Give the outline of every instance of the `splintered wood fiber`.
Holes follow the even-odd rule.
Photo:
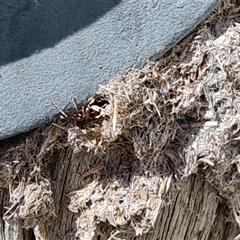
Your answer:
[[[81,239],[85,240],[100,239],[194,239],[198,240],[215,239],[239,239],[240,213],[240,87],[240,6],[239,0],[225,0],[213,13],[190,34],[156,62],[148,62],[142,69],[130,69],[126,74],[114,77],[105,85],[101,86],[94,96],[81,105],[74,104],[72,111],[67,113],[61,112],[61,119],[57,117],[54,121],[16,139],[1,141],[0,183],[3,209],[2,216],[4,223],[0,223],[0,233],[12,239],[28,239],[21,232],[23,227],[34,233],[36,239]],[[15,228],[15,235],[10,233]]]

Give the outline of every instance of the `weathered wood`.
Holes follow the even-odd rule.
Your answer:
[[[212,186],[201,178],[195,175],[183,180],[181,184],[181,189],[169,203],[169,205],[163,208],[160,212],[156,223],[151,232],[141,237],[137,237],[126,234],[116,234],[116,238],[121,239],[164,240],[169,239],[173,239],[184,240],[182,239],[210,240],[219,239],[226,240],[230,240],[237,236],[238,232],[238,226],[234,221],[230,221],[230,215],[228,220],[229,210],[224,200],[220,198]],[[65,197],[61,198],[67,193],[66,189],[74,189],[74,186],[79,185],[79,177],[76,177],[76,171],[81,165],[80,160],[78,163],[72,164],[68,167],[67,171],[63,163],[61,171],[56,171],[60,173],[68,172],[63,179],[60,174],[56,184],[61,188],[56,189],[56,195],[59,202],[58,217],[53,219],[48,228],[42,228],[41,239],[49,240],[52,239],[75,239],[76,226],[75,222],[79,214],[74,214],[67,209],[69,200]],[[112,237],[107,233],[98,239],[106,240]],[[63,158],[58,162],[61,163],[64,158]]]
[[[239,14],[240,8],[237,0],[226,0],[218,10],[190,36],[173,49],[166,58],[154,63],[150,62],[143,68],[112,79],[107,85],[102,87],[98,92],[107,102],[106,106],[93,106],[103,117],[84,122],[84,126],[78,126],[72,122],[59,128],[51,126],[45,126],[30,134],[17,143],[7,146],[0,142],[4,150],[0,152],[0,166],[1,208],[0,235],[2,239],[39,240],[71,239],[96,240],[116,239],[191,240],[221,240],[239,239],[240,214],[239,207],[239,186],[240,182],[239,151],[239,111],[239,49],[240,35]],[[28,230],[22,230],[22,225],[34,229],[34,238]]]
[[[116,231],[111,234],[107,223],[103,223],[102,230],[106,230],[101,236],[97,237],[97,233],[94,239],[100,239],[104,240],[111,239],[123,239],[162,240],[171,239],[184,240],[182,239],[211,240],[218,239],[227,240],[233,239],[238,233],[238,229],[237,225],[234,221],[230,221],[230,212],[224,199],[218,196],[218,193],[201,175],[195,174],[177,183],[172,183],[169,194],[173,199],[165,199],[167,205],[160,210],[158,215],[157,220],[150,233],[138,237]],[[34,237],[31,230],[23,230],[21,221],[7,223],[1,219],[0,230],[1,228],[1,239],[6,240],[54,240],[62,239],[66,240],[75,239],[77,229],[76,222],[80,214],[71,212],[68,207],[69,205],[69,199],[68,194],[73,191],[83,187],[81,180],[82,173],[87,170],[86,167],[91,165],[94,159],[91,153],[84,153],[73,157],[72,149],[64,148],[55,155],[51,164],[51,175],[56,217],[40,222],[38,226],[34,229],[35,235]],[[8,190],[1,191],[1,216],[4,211],[3,207],[8,205]],[[176,187],[179,187],[179,191],[176,191]],[[115,232],[115,236],[111,235]]]
[[[28,229],[24,228],[21,220],[11,221],[4,221],[3,219],[3,215],[5,211],[4,209],[9,205],[9,193],[7,189],[2,189],[4,190],[0,191],[0,217],[1,215],[0,222],[0,239],[3,240],[33,240],[34,238],[33,229]]]
[[[185,239],[198,240],[212,240],[223,239],[221,240],[233,239],[238,233],[238,227],[236,223],[232,221],[230,222],[226,221],[226,215],[229,214],[229,210],[224,200],[219,197],[218,194],[211,185],[202,178],[194,175],[182,181],[181,186],[181,190],[179,191],[171,202],[170,205],[162,209],[159,214],[158,221],[153,229],[153,233],[150,233],[140,239],[150,240],[148,239],[156,239],[160,240],[173,239],[181,240]]]

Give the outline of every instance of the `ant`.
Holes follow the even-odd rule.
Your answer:
[[[76,111],[67,113],[61,110],[56,104],[52,103],[52,105],[56,107],[59,111],[60,112],[60,116],[59,118],[61,122],[70,123],[74,123],[77,125],[75,126],[80,126],[89,121],[90,120],[94,120],[99,119],[103,116],[103,112],[102,111],[106,106],[109,102],[107,100],[100,96],[95,96],[94,98],[90,98],[87,103],[86,103],[80,107],[78,107],[74,96],[71,100],[73,103],[74,107]]]

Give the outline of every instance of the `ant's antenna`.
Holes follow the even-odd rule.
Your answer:
[[[51,103],[52,105],[57,108],[60,113],[65,117],[67,118],[68,117],[66,113],[59,108],[59,106],[52,102]]]
[[[74,97],[72,97],[71,100],[73,103],[74,107],[77,112],[79,112],[76,101],[76,98]]]

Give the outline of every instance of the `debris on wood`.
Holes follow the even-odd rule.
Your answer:
[[[0,187],[9,190],[9,204],[6,208],[4,218],[7,222],[13,219],[22,219],[26,228],[35,228],[39,236],[45,236],[47,231],[44,227],[49,219],[72,213],[75,217],[73,224],[74,234],[81,239],[90,240],[108,233],[109,239],[116,239],[120,236],[142,236],[155,228],[160,211],[167,206],[180,190],[183,179],[194,174],[201,175],[226,203],[231,211],[235,222],[240,226],[239,186],[240,182],[240,60],[240,7],[237,0],[225,0],[216,11],[183,40],[156,62],[149,62],[141,69],[131,69],[126,74],[113,78],[105,85],[100,87],[95,98],[91,98],[85,106],[76,106],[74,112],[62,113],[63,126],[59,128],[52,124],[43,126],[20,141],[5,145],[0,154]],[[53,230],[55,225],[47,228]],[[205,231],[212,231],[207,227]],[[58,119],[55,124],[59,124]]]

